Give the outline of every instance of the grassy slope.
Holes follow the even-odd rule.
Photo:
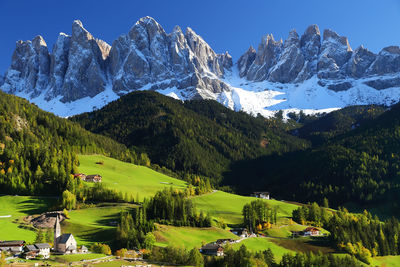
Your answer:
[[[233,239],[237,239],[238,237],[227,230],[211,227],[213,228],[203,228],[181,227],[168,226],[162,225],[158,225],[155,234],[159,245],[167,245],[182,246],[188,249],[190,249],[195,247],[200,248],[203,242],[207,243],[215,241],[218,239],[229,238]]]
[[[33,242],[36,236],[35,232],[31,230],[20,228],[18,224],[13,222],[14,220],[19,219],[28,215],[37,214],[46,211],[55,203],[56,199],[52,198],[16,196],[0,196],[0,216],[12,215],[8,218],[0,218],[0,240],[24,240],[27,242]]]
[[[400,266],[400,256],[385,256],[383,257],[378,257],[372,258],[371,264],[372,266],[387,267],[395,267]]]
[[[170,183],[182,188],[186,186],[184,182],[153,171],[145,167],[130,164],[102,156],[95,155],[85,156],[79,158],[81,163],[80,171],[87,173],[100,173],[103,177],[103,182],[114,189],[134,194],[138,192],[142,196],[150,196]],[[117,221],[120,211],[134,206],[127,204],[109,204],[104,206],[71,211],[69,220],[63,222],[63,233],[72,232],[80,245],[89,245],[95,242],[112,243],[115,235],[115,226],[110,224]],[[8,236],[0,235],[0,239],[20,239],[22,235],[28,241],[33,241],[35,233],[31,231],[18,228],[17,224],[11,222],[13,219],[28,215],[41,213],[49,207],[49,199],[26,197],[5,196],[0,198],[0,215],[12,215],[12,218],[0,218],[0,225],[10,230]],[[160,246],[171,244],[188,248],[200,247],[203,242],[211,242],[221,238],[238,238],[229,231],[217,228],[204,228],[178,227],[160,225],[155,233]],[[241,213],[243,205],[254,200],[255,198],[236,195],[218,191],[214,193],[192,198],[199,210],[210,212],[215,219],[231,224],[239,224],[243,221]],[[273,200],[265,200],[272,206],[278,207],[278,225],[282,228],[269,230],[276,236],[284,236],[289,229],[303,227],[294,225],[286,226],[291,213],[297,206],[289,203]],[[267,238],[251,238],[242,242],[251,250],[256,251],[271,248],[276,255],[278,260],[285,253],[292,250],[278,245]],[[98,161],[103,161],[104,165],[94,164]],[[234,246],[240,247],[239,244]]]
[[[274,243],[268,238],[256,237],[252,237],[254,238],[250,238],[246,239],[239,243],[234,244],[233,247],[235,249],[239,249],[241,245],[245,245],[247,249],[248,249],[254,252],[258,251],[262,251],[268,249],[269,247],[272,251],[275,257],[279,262],[284,254],[289,253],[296,253],[293,251],[277,245]]]
[[[228,224],[238,224],[242,223],[242,209],[245,204],[257,199],[253,197],[248,197],[226,193],[227,192],[218,191],[217,192],[192,198],[196,205],[198,209],[208,212],[215,218],[219,221],[223,221]],[[282,222],[284,218],[291,217],[292,211],[298,207],[296,205],[279,201],[273,200],[264,200],[272,207],[278,207],[278,221]]]
[[[111,223],[119,222],[119,215],[121,211],[131,208],[134,205],[123,205],[120,204],[116,205],[106,205],[108,206],[90,208],[78,210],[74,210],[69,213],[70,219],[63,222],[62,225],[62,231],[65,233],[73,233],[79,245],[84,245],[88,246],[94,242],[109,243],[113,241],[115,237],[116,226]]]
[[[62,231],[65,233],[73,233],[79,245],[89,245],[95,242],[102,242],[107,243],[114,239],[116,226],[111,226],[109,222],[117,221],[120,211],[131,207],[133,205],[127,205],[117,204],[119,205],[91,208],[78,210],[74,210],[69,213],[70,219],[62,223]],[[39,214],[48,210],[56,202],[56,198],[44,198],[20,196],[0,196],[0,216],[13,215],[8,218],[0,218],[0,240],[24,240],[27,242],[33,242],[36,236],[35,232],[29,229],[21,228],[19,224],[13,222],[14,220],[23,218],[28,215]]]
[[[153,196],[158,191],[167,186],[172,186],[178,188],[186,188],[186,182],[178,179],[172,178],[143,166],[139,166],[132,164],[119,161],[114,159],[99,155],[79,155],[80,166],[79,167],[79,171],[86,174],[99,174],[103,177],[102,182],[108,187],[125,193],[126,192],[134,197],[135,197],[138,192],[140,198]],[[96,163],[101,161],[104,162],[104,166]]]

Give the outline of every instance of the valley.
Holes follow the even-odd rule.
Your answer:
[[[159,16],[166,29],[151,16],[140,17],[124,34],[118,34],[116,26],[127,25],[127,16],[115,26],[118,17],[107,14],[100,29],[93,15],[100,4],[95,3],[83,21],[74,19],[70,32],[53,35],[66,25],[63,15],[50,32],[31,29],[21,35],[25,38],[35,32],[44,33],[26,41],[16,41],[8,70],[0,75],[0,266],[78,266],[111,267],[124,266],[285,267],[400,266],[400,47],[383,41],[371,51],[362,45],[352,46],[348,38],[328,28],[322,29],[302,13],[301,33],[294,29],[285,35],[268,33],[234,59],[229,52],[216,52],[225,46],[204,39],[190,27],[173,26],[169,20],[175,15]],[[215,35],[203,34],[207,39],[217,38],[235,45],[244,45],[238,34],[264,33],[264,24],[280,28],[300,24],[291,20],[294,14],[278,22],[270,19],[274,14],[268,11],[268,19],[243,31],[238,24],[232,33],[222,26],[214,34],[219,21],[210,19],[216,13],[225,16],[232,11],[227,7],[222,12],[206,12],[212,23],[207,29]],[[353,25],[338,26],[344,17],[336,23],[322,23],[323,27],[337,25],[341,33]],[[235,23],[246,24],[249,20],[235,12]],[[104,31],[108,37],[104,41],[88,31],[90,27],[96,35]],[[18,31],[27,30],[32,26],[23,19]],[[364,13],[352,8],[351,19]],[[359,43],[363,36],[350,35],[355,44]],[[129,20],[141,4],[129,9]],[[53,25],[49,21],[42,22],[43,29]],[[250,13],[258,12],[259,3]],[[225,34],[234,34],[234,40]]]
[[[220,191],[213,192],[191,198],[198,209],[204,213],[208,213],[213,217],[212,228],[180,227],[157,224],[154,234],[156,238],[155,246],[165,247],[170,246],[183,247],[187,249],[198,248],[203,244],[226,238],[235,240],[240,239],[227,229],[241,225],[243,205],[252,201],[257,198],[241,196]],[[156,172],[146,167],[126,163],[100,155],[79,155],[79,172],[84,173],[98,173],[102,175],[102,183],[111,187],[119,192],[135,195],[139,193],[144,197],[148,197],[165,187],[170,187],[179,190],[184,190],[187,184],[181,181]],[[301,231],[308,225],[300,225],[292,221],[292,212],[300,206],[281,201],[271,199],[264,201],[277,210],[277,223],[263,232],[267,237],[251,237],[243,239],[240,243],[232,245],[233,249],[238,250],[242,244],[249,250],[255,252],[270,249],[275,256],[275,260],[279,262],[285,253],[306,252],[339,253],[336,249],[330,248],[326,241],[318,241],[311,238],[292,238],[292,231]],[[121,212],[138,208],[136,204],[120,203],[98,203],[87,206],[83,205],[79,208],[68,213],[69,218],[62,223],[63,232],[68,232],[73,234],[80,245],[90,246],[96,242],[106,243],[112,246],[116,245],[115,241],[116,224],[119,220],[119,216]],[[7,206],[8,210],[1,211],[10,213],[11,218],[0,218],[2,229],[7,229],[11,235],[1,235],[1,239],[18,239],[22,237],[28,242],[34,241],[36,235],[34,228],[26,226],[21,229],[21,223],[25,216],[37,214],[55,208],[57,199],[51,198],[15,196],[0,196],[0,201],[3,207]],[[384,262],[389,264],[393,259],[384,257],[373,260],[380,263]],[[77,255],[73,257],[65,258],[64,261],[76,261],[84,256]],[[86,258],[101,257],[94,254]],[[123,182],[125,187],[117,186]],[[56,257],[55,261],[63,261]],[[137,190],[143,186],[144,190]],[[98,266],[103,266],[101,262]]]

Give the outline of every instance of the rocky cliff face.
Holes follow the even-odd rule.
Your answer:
[[[113,44],[110,53],[110,72],[113,78],[113,90],[116,92],[125,92],[135,89],[139,89],[146,85],[151,84],[153,89],[163,89],[169,87],[175,87],[179,89],[185,90],[189,97],[207,97],[208,94],[220,92],[228,87],[219,80],[224,74],[226,70],[232,68],[232,60],[229,54],[217,55],[204,40],[191,29],[187,28],[185,34],[177,25],[171,34],[167,34],[161,26],[153,19],[148,16],[139,20],[131,29],[127,35],[123,35],[116,40]]]
[[[349,100],[355,94],[362,100],[354,103],[370,103],[364,100],[363,92],[350,92],[355,86],[379,91],[400,87],[400,48],[396,46],[386,47],[376,55],[362,46],[353,51],[347,38],[329,29],[323,31],[323,38],[317,25],[310,25],[301,36],[294,30],[290,31],[288,39],[276,41],[271,34],[264,36],[256,51],[252,46],[240,57],[234,67],[231,56],[227,53],[218,54],[198,35],[190,27],[183,31],[178,25],[168,34],[152,17],[144,17],[135,23],[128,33],[120,36],[110,45],[92,36],[77,19],[73,24],[70,36],[61,32],[50,53],[43,37],[37,36],[31,41],[17,41],[11,64],[4,77],[0,77],[0,89],[6,92],[29,98],[43,108],[66,116],[100,107],[124,94],[134,90],[150,89],[185,100],[194,98],[215,99],[235,109],[253,109],[256,102],[262,112],[264,103],[278,103],[273,94],[262,99],[257,96],[253,96],[236,89],[244,84],[254,87],[242,90],[254,92],[265,90],[265,82],[271,88],[295,88],[300,85],[317,86],[336,92],[349,91]],[[379,103],[388,98],[386,93],[379,93],[373,98],[371,103]],[[233,68],[238,68],[238,77],[231,79],[237,71]],[[84,105],[87,109],[79,109]]]
[[[5,76],[5,84],[2,89],[11,93],[24,93],[33,99],[45,91],[45,100],[50,100],[59,97],[61,102],[70,102],[87,97],[93,97],[106,90],[107,85],[116,93],[120,95],[149,85],[151,89],[162,89],[170,87],[175,87],[182,90],[190,98],[200,97],[207,98],[224,90],[228,90],[228,86],[220,80],[224,75],[225,71],[233,66],[231,55],[227,54],[216,54],[206,42],[189,27],[184,34],[178,26],[169,35],[153,18],[145,17],[137,22],[126,35],[121,36],[113,42],[112,47],[105,42],[95,38],[84,28],[81,22],[77,20],[73,22],[71,36],[61,33],[50,54],[41,35],[31,41],[17,42],[17,46],[12,58],[12,64]]]
[[[274,41],[272,35],[268,35],[262,39],[257,52],[251,49],[245,52],[240,58],[237,65],[240,76],[252,81],[261,81],[266,80],[274,82],[287,83],[299,83],[311,78],[315,75],[321,80],[338,81],[348,78],[352,78],[356,79],[396,73],[400,73],[400,48],[397,46],[386,47],[377,55],[361,46],[354,51],[351,48],[347,38],[339,35],[335,32],[328,29],[324,30],[322,42],[321,40],[320,31],[317,25],[310,25],[300,38],[294,30],[290,32],[288,37],[284,44]]]

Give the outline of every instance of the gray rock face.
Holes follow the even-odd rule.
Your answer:
[[[244,77],[247,73],[249,68],[254,61],[256,56],[256,51],[251,45],[248,50],[240,57],[237,63],[240,77]]]
[[[68,66],[69,48],[70,50],[71,37],[63,33],[60,33],[58,38],[53,48],[52,53],[50,57],[51,61],[50,68],[50,86],[51,90],[48,91],[46,97],[47,99],[51,99],[57,96],[62,94],[62,90],[65,76]]]
[[[295,31],[291,31],[284,45],[274,41],[272,35],[268,35],[264,37],[257,51],[250,49],[242,55],[237,63],[240,76],[252,81],[257,81],[268,80],[273,82],[288,83],[295,83],[302,82],[316,75],[321,80],[341,80],[349,78],[356,79],[373,76],[391,74],[400,72],[400,48],[396,46],[385,47],[378,55],[361,46],[354,51],[351,48],[347,38],[339,35],[335,32],[328,29],[324,30],[323,38],[322,42],[320,31],[317,25],[311,25],[306,29],[304,33],[300,38]],[[346,90],[352,87],[352,83],[338,81],[331,83],[322,82],[321,84],[330,84],[329,89],[336,91]],[[387,87],[393,85],[393,81],[376,79],[367,83],[376,88]]]
[[[169,34],[165,33],[164,29],[153,19],[148,16],[139,20],[131,29],[128,35],[124,35],[118,38],[113,44],[110,53],[110,71],[113,77],[113,90],[118,93],[140,88],[150,83],[159,83],[151,87],[154,89],[161,89],[174,86],[180,89],[188,89],[196,92],[197,96],[207,95],[207,92],[200,92],[205,90],[212,93],[220,91],[227,86],[217,78],[223,77],[226,69],[230,69],[232,65],[232,58],[228,53],[222,54],[216,54],[206,42],[189,27],[184,34],[178,26],[174,28],[173,32]]]
[[[305,61],[303,67],[299,73],[298,73],[297,77],[294,82],[301,82],[310,78],[316,73],[317,67],[317,61],[320,50],[321,44],[321,40],[320,31],[317,25],[310,25],[305,31],[300,40],[300,44],[302,53]]]
[[[301,47],[305,60],[310,62],[314,60],[318,57],[321,45],[321,40],[320,31],[317,25],[310,25],[305,31],[303,35],[301,37],[300,43]]]
[[[393,73],[400,72],[400,47],[396,46],[390,46],[385,48],[384,48],[380,51],[375,60],[367,71],[368,74],[376,74],[380,75],[389,73]]]
[[[46,43],[41,36],[37,36],[31,41],[18,41],[16,44],[16,48],[12,57],[12,62],[11,66],[7,72],[4,81],[5,85],[2,86],[11,93],[17,91],[25,92],[34,97],[40,94],[41,90],[47,86],[49,74],[50,57],[48,51]]]
[[[394,87],[400,87],[400,76],[398,77],[397,77],[386,79],[380,79],[372,80],[365,82],[365,84],[375,89],[380,90],[381,90]]]
[[[50,55],[42,37],[37,37],[32,41],[18,42],[12,59],[12,63],[5,77],[5,83],[1,88],[10,93],[26,92],[33,98],[46,91],[46,101],[61,96],[61,102],[70,102],[86,97],[92,97],[104,91],[108,85],[118,94],[123,94],[150,84],[152,89],[161,89],[173,86],[186,91],[191,97],[209,97],[214,93],[227,90],[228,86],[220,80],[227,69],[231,69],[233,64],[231,56],[227,53],[223,54],[216,54],[206,42],[189,27],[184,34],[178,26],[169,34],[153,19],[149,17],[143,17],[130,30],[128,34],[121,36],[113,42],[112,47],[105,42],[95,38],[84,28],[81,22],[77,20],[73,22],[71,37],[61,32]]]
[[[104,52],[100,47],[99,42],[106,52],[108,48],[104,49],[105,43],[101,41],[97,41],[82,25],[81,21],[74,21],[72,28],[72,34],[70,42],[68,58],[68,66],[66,70],[62,92],[63,97],[60,101],[65,102],[70,102],[87,96],[92,97],[105,90],[107,80],[105,71],[106,69],[105,61],[103,57]]]
[[[343,91],[344,91],[349,89],[354,86],[349,82],[340,82],[338,83],[329,84],[328,86],[328,89],[332,90],[336,92]]]
[[[348,63],[347,68],[347,74],[352,77],[356,78],[360,78],[364,76],[366,71],[375,60],[376,59],[376,55],[363,47],[364,46],[361,46],[355,50],[351,58]]]
[[[104,90],[107,78],[106,69],[106,59],[110,50],[110,46],[103,41],[94,39],[92,35],[83,27],[81,21],[74,21],[72,28],[72,37],[62,33],[59,36],[50,56],[46,44],[41,36],[37,36],[31,41],[18,41],[12,59],[12,63],[6,74],[5,82],[2,88],[9,93],[24,92],[33,98],[46,91],[46,99],[48,100],[61,95],[61,102],[70,102],[88,96],[92,97]]]
[[[340,36],[335,32],[328,29],[324,31],[323,41],[321,45],[321,49],[319,59],[317,65],[318,77],[328,79],[337,78],[341,78],[341,71],[345,69],[344,65],[348,62],[352,54],[352,50],[350,46],[346,37]]]
[[[272,34],[271,35],[267,35],[263,37],[261,43],[258,48],[255,59],[249,68],[246,74],[246,78],[249,80],[260,81],[268,79],[269,71],[271,67],[277,63],[282,50],[283,45],[282,41],[276,42],[273,37]]]
[[[10,66],[3,79],[0,75],[0,90],[33,98],[45,93],[45,100],[58,98],[63,102],[71,102],[86,97],[93,97],[109,89],[118,95],[142,88],[156,90],[174,87],[180,90],[181,96],[186,99],[201,98],[217,98],[219,93],[230,90],[230,86],[223,81],[224,76],[233,66],[232,58],[228,53],[218,54],[197,34],[190,27],[183,31],[178,25],[168,34],[152,17],[144,17],[134,24],[127,34],[120,36],[110,45],[99,39],[94,38],[78,20],[73,22],[71,36],[61,32],[50,54],[43,37],[37,36],[31,41],[17,42]],[[379,90],[395,86],[400,86],[395,74],[400,72],[400,48],[396,46],[386,47],[376,55],[361,46],[353,52],[346,37],[341,36],[332,30],[324,30],[323,39],[317,25],[310,25],[300,37],[294,29],[285,41],[275,41],[272,34],[263,37],[256,51],[252,46],[236,61],[240,77],[253,81],[268,81],[280,83],[299,83],[316,76],[319,84],[335,91],[342,91],[351,88],[355,83],[346,79],[358,79],[368,77],[365,84]],[[381,78],[388,73],[392,76]]]
[[[291,31],[287,40],[285,41],[283,50],[276,65],[271,68],[269,75],[269,80],[276,82],[286,83],[294,81],[303,67],[305,60],[300,47],[300,41],[297,32],[293,30]]]

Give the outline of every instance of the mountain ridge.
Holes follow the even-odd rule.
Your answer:
[[[132,26],[128,33],[120,36],[110,45],[90,34],[79,20],[73,22],[71,35],[60,33],[51,53],[43,38],[38,36],[31,41],[18,41],[12,58],[12,62],[4,77],[4,83],[0,87],[3,91],[27,98],[42,108],[62,116],[69,116],[97,109],[129,92],[137,90],[153,90],[182,100],[199,99],[213,99],[235,110],[241,110],[255,115],[272,116],[278,110],[283,109],[289,112],[307,110],[311,113],[327,112],[353,104],[381,104],[390,105],[396,103],[400,97],[398,90],[400,86],[400,48],[396,46],[385,47],[376,55],[362,46],[352,49],[347,38],[325,28],[322,38],[318,25],[310,25],[301,37],[295,30],[291,30],[286,40],[275,41],[272,33],[263,37],[256,51],[252,46],[234,63],[228,52],[218,54],[197,34],[189,26],[184,33],[179,26],[175,26],[171,33],[166,33],[160,24],[150,17],[143,17]],[[319,95],[324,97],[324,105],[319,104]]]

